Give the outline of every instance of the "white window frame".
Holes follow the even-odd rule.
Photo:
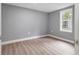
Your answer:
[[[60,31],[67,32],[72,32],[72,26],[73,14],[73,8],[67,8],[69,9],[61,10],[60,13]],[[71,9],[72,10],[72,14],[71,23],[71,29],[70,30],[66,30],[62,28],[63,21],[62,23],[63,20],[62,17],[64,11],[69,10]]]

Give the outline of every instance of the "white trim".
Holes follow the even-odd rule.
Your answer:
[[[59,39],[70,43],[74,44],[74,41],[68,40],[69,39],[65,39],[61,37],[59,37],[54,35],[48,34],[48,36]]]
[[[63,21],[62,16],[64,12],[70,10],[72,10],[71,12],[72,12],[72,13],[73,16],[73,13],[72,11],[74,10],[71,9],[73,8],[68,8],[70,9],[62,10],[60,12],[60,31],[67,32],[73,33],[72,32],[72,18],[71,19],[71,26],[68,27],[71,27],[70,29],[66,29],[62,28],[62,26],[63,22],[61,21]],[[65,21],[70,21],[68,20],[67,20]]]
[[[2,42],[1,45],[4,45],[13,43],[23,41],[28,40],[35,39],[47,36],[48,35],[44,35],[40,36],[37,36],[25,38],[13,40],[10,41]]]
[[[43,37],[48,36],[62,40],[70,43],[74,44],[74,41],[73,41],[66,39],[56,36],[49,34],[47,35],[37,36],[31,37],[20,39],[13,40],[0,43],[2,44],[0,45],[4,45],[13,43],[23,41],[28,40],[35,39]]]

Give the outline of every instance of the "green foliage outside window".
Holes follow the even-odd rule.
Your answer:
[[[71,12],[65,12],[63,16],[65,17],[63,17],[65,21],[66,20],[70,20],[70,19],[72,16]]]

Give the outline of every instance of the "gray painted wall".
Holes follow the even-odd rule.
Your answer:
[[[0,4],[0,42],[1,40],[1,2]]]
[[[79,4],[77,2],[75,5],[75,39],[78,40],[79,40]]]
[[[49,34],[50,34],[60,37],[67,39],[74,40],[74,27],[73,24],[74,26],[74,20],[72,21],[73,23],[72,27],[73,25],[73,31],[72,33],[71,33],[60,31],[60,10],[56,11],[52,13],[49,14]]]
[[[78,43],[75,43],[75,54],[78,54],[79,56],[79,3],[76,3],[75,6],[75,26],[74,24],[75,28],[75,41],[78,41]]]
[[[55,12],[49,14],[45,13],[32,10],[25,8],[14,6],[9,5],[5,4],[2,4],[2,34],[1,39],[2,37],[2,42],[9,41],[9,40],[13,40],[17,39],[30,37],[42,35],[50,34],[61,37],[67,39],[74,40],[74,28],[73,31],[72,33],[64,32],[60,31],[60,16],[59,11],[55,11]],[[73,24],[74,26],[74,22],[73,20]],[[27,33],[30,32],[30,34]]]
[[[24,38],[29,37],[42,35],[46,35],[47,33],[47,29],[48,31],[47,27],[48,25],[47,24],[48,18],[48,14],[46,13],[36,11],[23,8],[15,6],[8,5],[4,4],[2,4],[2,41],[4,42],[5,41],[9,41],[10,40]],[[30,34],[27,33],[30,32]]]
[[[1,35],[1,2],[0,4],[0,37]]]

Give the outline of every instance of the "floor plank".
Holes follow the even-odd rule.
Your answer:
[[[23,41],[21,42],[14,43],[5,45],[2,46],[2,55],[73,55],[74,53],[74,45],[71,44],[63,41],[61,41],[57,39],[49,37],[45,37],[37,39]]]

